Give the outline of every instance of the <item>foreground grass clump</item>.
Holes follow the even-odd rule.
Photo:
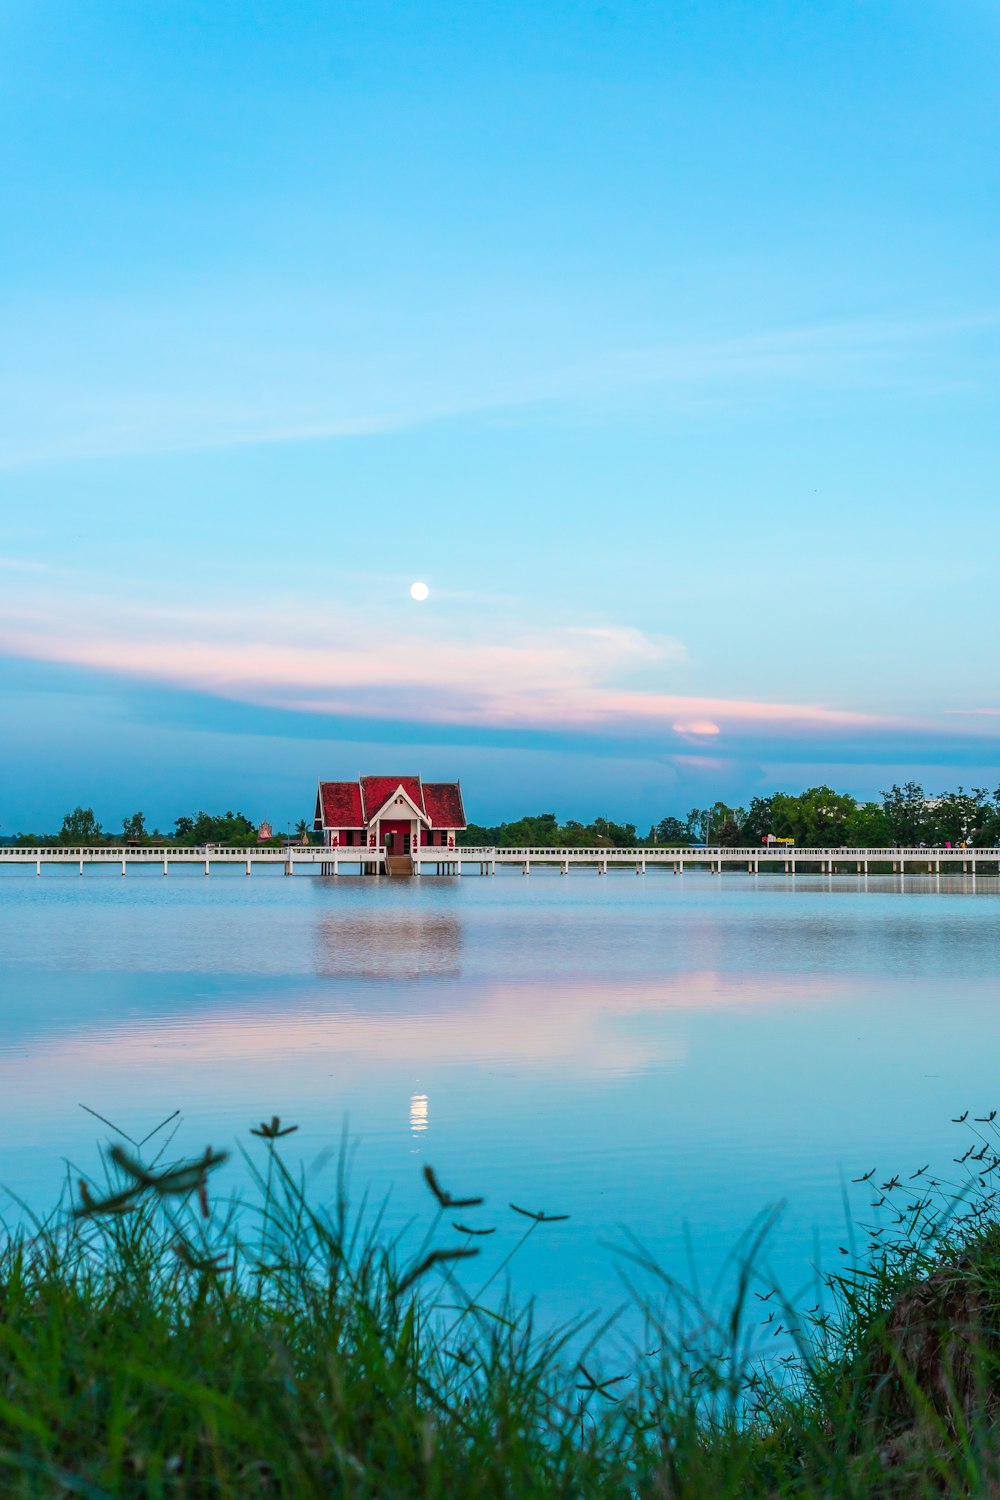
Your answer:
[[[387,1243],[378,1222],[348,1215],[342,1181],[332,1209],[317,1207],[280,1157],[281,1123],[261,1125],[255,1200],[228,1206],[212,1190],[222,1152],[167,1166],[139,1149],[109,1148],[104,1183],[81,1182],[73,1206],[8,1237],[0,1252],[0,1495],[15,1497],[347,1496],[352,1497],[635,1497],[827,1497],[1000,1495],[1000,1235],[987,1182],[1000,1163],[986,1134],[973,1141],[976,1201],[922,1172],[878,1184],[877,1198],[891,1218],[870,1228],[866,1256],[824,1282],[829,1308],[795,1309],[758,1273],[763,1234],[739,1257],[730,1311],[721,1320],[666,1278],[637,1245],[629,1252],[629,1275],[645,1288],[646,1336],[619,1366],[588,1345],[583,1325],[545,1336],[505,1296],[491,1297],[513,1252],[487,1257],[493,1225],[479,1197],[455,1198],[426,1170],[432,1218],[422,1244]],[[559,1217],[511,1206],[525,1237],[558,1231]]]

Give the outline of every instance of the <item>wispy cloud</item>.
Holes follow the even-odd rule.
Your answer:
[[[177,613],[59,595],[18,608],[13,601],[0,606],[0,651],[9,656],[71,665],[254,705],[311,713],[505,729],[580,730],[601,733],[646,729],[681,741],[723,738],[729,732],[772,734],[780,730],[826,735],[887,725],[891,720],[822,703],[771,702],[677,692],[675,684],[686,654],[682,643],[615,624],[480,635],[446,633],[444,626],[384,625],[368,615],[340,619],[315,613],[292,629],[280,610],[239,620],[227,615]]]
[[[124,1036],[84,1023],[55,1037],[44,1034],[26,1037],[26,1055],[17,1059],[19,1080],[26,1068],[51,1082],[79,1075],[80,1066],[134,1076],[178,1066],[222,1068],[219,1085],[224,1091],[237,1070],[243,1099],[249,1094],[245,1077],[272,1074],[276,1059],[299,1057],[307,1061],[306,1083],[328,1092],[331,1067],[349,1073],[358,1057],[375,1058],[383,1070],[412,1064],[461,1065],[487,1057],[545,1070],[572,1065],[591,1077],[637,1075],[685,1057],[683,1030],[674,1026],[695,1013],[773,1011],[837,1002],[850,989],[846,981],[799,971],[758,973],[748,977],[698,970],[662,977],[633,994],[616,979],[582,973],[569,982],[561,974],[538,983],[463,984],[460,990],[443,990],[444,1004],[414,1018],[397,996],[391,1007],[383,1001],[387,988],[373,989],[366,1006],[325,1010],[285,1007],[279,1019],[259,1009],[200,1007],[195,1016],[176,1013],[164,1019],[141,1020]],[[335,977],[386,979],[377,955],[385,946],[383,924],[376,939],[368,942],[362,966],[354,967],[350,929],[338,926],[333,935],[347,938],[336,949]],[[233,972],[233,944],[224,933],[217,944],[219,973]],[[188,958],[176,943],[168,961],[182,970]],[[0,1059],[0,1080],[8,1084],[9,1059]],[[648,1023],[637,1036],[636,1019]],[[205,963],[203,942],[197,961]]]
[[[471,346],[465,328],[448,330],[428,367],[426,333],[411,330],[410,341],[363,358],[336,336],[321,308],[312,319],[297,317],[290,347],[249,343],[243,312],[142,307],[130,318],[126,307],[66,309],[51,367],[33,325],[25,329],[22,349],[11,331],[11,374],[0,382],[0,468],[114,456],[354,438],[486,414],[570,407],[590,413],[610,402],[619,418],[622,400],[638,407],[654,392],[659,415],[734,401],[743,406],[810,390],[931,390],[989,382],[1000,351],[981,337],[1000,330],[1000,314],[994,308],[963,316],[873,317],[750,331],[723,337],[689,334],[629,347],[613,346],[585,334],[570,346],[550,339],[496,348],[483,360],[481,339]],[[978,338],[980,346],[972,357],[967,344]]]
[[[676,733],[687,736],[714,736],[720,733],[720,726],[711,720],[707,719],[697,719],[692,721],[674,723],[672,727]]]

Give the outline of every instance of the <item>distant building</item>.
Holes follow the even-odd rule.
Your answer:
[[[260,823],[257,833],[258,842],[264,842],[272,839],[273,835],[272,827],[268,821],[265,820]]]
[[[348,846],[385,847],[390,853],[407,854],[414,846],[454,848],[456,833],[467,826],[459,783],[422,783],[419,777],[364,776],[352,782],[319,781],[313,829],[322,833],[325,846]]]

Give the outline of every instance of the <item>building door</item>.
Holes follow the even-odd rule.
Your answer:
[[[407,852],[409,847],[411,824],[409,820],[383,820],[380,825],[380,838],[387,851],[392,853]]]

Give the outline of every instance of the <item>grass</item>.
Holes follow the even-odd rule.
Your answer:
[[[292,1128],[275,1119],[258,1127],[246,1153],[253,1191],[240,1205],[218,1198],[213,1187],[224,1152],[167,1164],[155,1141],[107,1148],[101,1182],[84,1180],[50,1218],[10,1232],[0,1250],[0,1495],[12,1497],[448,1497],[630,1498],[1000,1496],[1000,1235],[990,1183],[999,1166],[992,1121],[977,1121],[961,1184],[940,1182],[925,1167],[908,1178],[869,1179],[882,1220],[870,1226],[864,1253],[824,1279],[825,1304],[797,1309],[757,1272],[770,1223],[762,1220],[737,1258],[736,1288],[724,1318],[665,1276],[637,1243],[627,1253],[627,1278],[645,1310],[645,1333],[624,1367],[604,1367],[598,1330],[542,1332],[502,1288],[506,1261],[482,1272],[489,1235],[478,1195],[455,1196],[426,1170],[430,1219],[421,1244],[389,1240],[376,1213],[349,1211],[342,1170],[334,1204],[316,1205],[281,1153]],[[526,1238],[558,1231],[557,1218],[511,1205]]]

